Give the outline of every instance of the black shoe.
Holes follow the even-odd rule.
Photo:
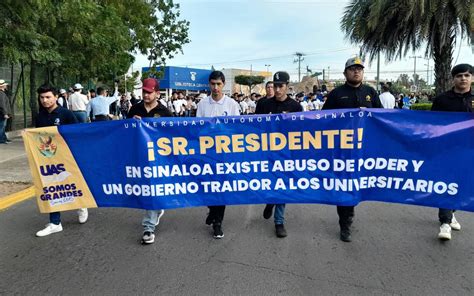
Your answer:
[[[150,244],[154,243],[155,237],[154,233],[152,232],[147,232],[149,231],[145,232],[144,233],[142,239],[142,244]]]
[[[276,236],[280,238],[283,238],[287,236],[287,234],[286,230],[284,226],[284,224],[276,224],[275,226]]]
[[[351,236],[351,231],[349,229],[345,229],[340,231],[340,237],[341,241],[347,242],[351,242],[352,241]]]
[[[12,141],[8,139],[6,141],[7,143],[11,143]]]
[[[214,223],[213,226],[214,233],[213,236],[216,239],[220,239],[224,237],[224,232],[223,234],[221,223]]]
[[[275,205],[273,204],[267,204],[263,212],[263,216],[265,219],[269,219],[272,215],[273,213],[273,209]]]

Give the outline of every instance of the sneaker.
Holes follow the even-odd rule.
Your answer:
[[[457,231],[461,230],[461,226],[459,222],[456,219],[453,213],[451,224],[450,222],[450,225],[451,229]]]
[[[265,219],[269,219],[272,215],[273,213],[273,209],[275,205],[273,204],[267,204],[263,212],[263,216]]]
[[[87,208],[82,208],[77,211],[78,215],[78,219],[80,224],[83,224],[87,222],[88,218],[88,212]]]
[[[12,141],[8,139],[7,138],[6,143],[11,143]]]
[[[63,229],[61,223],[59,224],[48,223],[45,228],[37,232],[36,235],[37,237],[41,237],[49,235],[54,233],[61,232]]]
[[[224,234],[222,228],[221,223],[214,223],[213,226],[213,232],[214,230],[213,237],[216,239],[220,239],[224,237]]]
[[[438,238],[442,240],[450,240],[451,238],[451,228],[449,224],[445,223],[443,223],[440,227],[440,231],[438,235]]]
[[[283,238],[287,236],[287,234],[286,230],[284,226],[284,224],[276,224],[275,227],[276,236],[280,238]]]
[[[146,231],[148,232],[144,232],[142,239],[142,244],[150,244],[154,243],[155,237],[154,233],[152,232]]]
[[[157,221],[155,225],[155,226],[159,226],[158,225],[160,221],[160,218],[163,216],[164,212],[164,210],[161,210],[159,214],[158,213]]]
[[[341,229],[340,234],[340,240],[344,242],[351,242],[352,240],[351,236],[351,232],[350,229]]]

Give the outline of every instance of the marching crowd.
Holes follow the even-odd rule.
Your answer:
[[[289,74],[281,71],[274,74],[273,80],[265,84],[266,96],[254,93],[248,96],[236,93],[230,96],[222,93],[226,81],[223,72],[213,71],[209,77],[210,95],[203,93],[187,96],[181,91],[173,92],[169,100],[160,97],[159,81],[150,77],[143,81],[142,96],[137,99],[135,96],[119,95],[117,85],[112,95],[105,89],[90,90],[87,95],[82,93],[83,86],[76,83],[70,93],[63,89],[58,91],[50,85],[43,85],[37,90],[41,107],[35,123],[36,127],[52,126],[82,122],[111,120],[113,118],[132,118],[186,116],[209,117],[254,114],[275,114],[319,110],[354,108],[403,108],[402,104],[403,100],[392,95],[388,86],[383,86],[380,96],[375,89],[362,83],[364,75],[364,65],[361,59],[356,57],[346,61],[344,73],[347,82],[328,93],[322,91],[306,94],[302,93],[294,94],[290,92],[289,84],[290,80]],[[474,93],[471,87],[474,68],[468,64],[460,64],[452,68],[453,88],[433,99],[432,111],[473,112],[474,102]],[[263,211],[263,218],[268,219],[273,216],[276,236],[282,238],[287,236],[285,226],[285,204],[267,204]],[[141,243],[150,244],[154,242],[156,229],[164,210],[146,210],[142,222],[143,230]],[[439,220],[441,224],[438,235],[438,239],[451,240],[451,230],[460,230],[461,226],[455,217],[453,209],[439,209]],[[355,214],[355,206],[337,206],[340,230],[340,239],[345,242],[351,242],[351,228]],[[226,206],[209,206],[209,212],[205,220],[205,224],[212,225],[214,238],[224,238],[222,225]],[[62,231],[60,212],[50,213],[50,221],[45,228],[37,232],[36,236],[43,236]],[[87,209],[78,210],[80,224],[85,223],[89,217]],[[0,109],[3,119],[8,117],[4,110]]]

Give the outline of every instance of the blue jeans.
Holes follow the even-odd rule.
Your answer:
[[[274,221],[275,225],[285,224],[284,223],[285,205],[286,204],[277,204],[275,205],[274,214]]]
[[[160,215],[161,214],[161,210],[146,210],[145,212],[145,216],[144,216],[142,221],[142,225],[144,228],[143,232],[154,232],[157,223]]]
[[[60,212],[54,212],[50,213],[50,223],[57,225],[59,225],[61,222],[61,216]]]
[[[7,121],[7,119],[3,118],[3,115],[1,119],[0,117],[0,143],[6,143],[7,139],[6,133],[5,132]]]
[[[74,116],[75,116],[79,123],[86,123],[87,121],[87,112],[85,111],[73,111]]]

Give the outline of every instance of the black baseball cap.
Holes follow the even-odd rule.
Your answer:
[[[276,72],[273,77],[273,83],[276,84],[288,84],[290,79],[290,77],[288,73],[283,71],[278,71],[280,72]]]

